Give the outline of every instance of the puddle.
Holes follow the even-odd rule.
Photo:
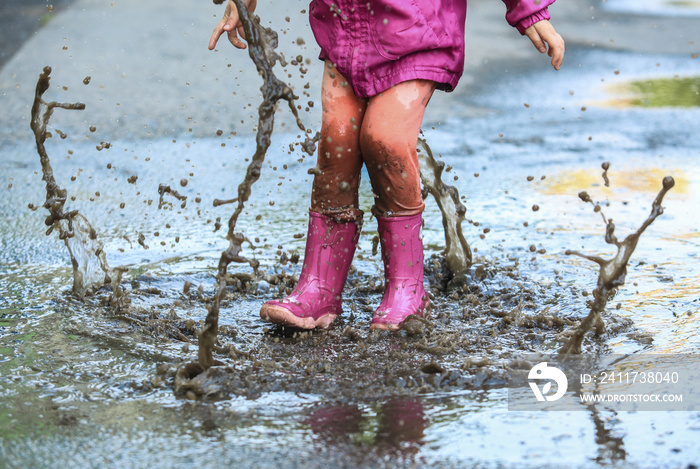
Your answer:
[[[606,199],[622,201],[631,196],[651,193],[659,187],[659,181],[668,174],[673,174],[675,182],[674,192],[685,198],[690,197],[690,190],[688,177],[684,168],[679,167],[673,168],[648,167],[642,172],[632,168],[613,168],[615,176],[615,189],[603,187],[601,175],[602,171],[596,168],[582,169],[581,168],[560,172],[540,185],[540,189],[543,193],[553,195],[569,195],[578,188],[585,187],[594,187],[605,195]]]
[[[690,353],[698,350],[697,319],[699,312],[697,259],[700,168],[695,138],[698,109],[598,108],[590,104],[599,98],[598,79],[649,67],[688,68],[680,59],[637,57],[610,52],[578,53],[572,59],[600,65],[586,73],[566,71],[545,96],[524,95],[543,75],[525,74],[522,87],[494,79],[476,101],[491,112],[468,120],[453,118],[425,132],[426,141],[445,162],[444,181],[457,187],[467,208],[464,235],[472,247],[474,264],[465,283],[451,283],[438,255],[444,248],[441,213],[431,200],[425,212],[426,271],[436,307],[429,322],[404,333],[370,335],[366,330],[381,293],[381,258],[372,254],[375,220],[365,222],[346,295],[346,313],[331,331],[297,335],[262,323],[256,315],[261,303],[288,290],[301,267],[291,259],[303,252],[305,224],[311,165],[299,152],[288,153],[296,134],[274,135],[261,175],[237,225],[256,245],[246,250],[267,277],[255,278],[249,265],[234,265],[222,304],[215,355],[231,368],[226,380],[201,382],[211,401],[173,393],[175,366],[197,359],[196,337],[216,286],[217,263],[226,235],[216,219],[226,220],[227,208],[212,207],[213,200],[227,196],[248,164],[230,154],[250,155],[256,146],[252,137],[148,140],[113,139],[101,152],[88,137],[47,140],[56,177],[76,199],[67,204],[86,215],[99,233],[110,264],[129,267],[123,281],[132,303],[127,313],[115,313],[104,303],[108,290],[84,304],[72,298],[70,260],[60,240],[44,237],[43,216],[26,208],[28,202],[40,205],[43,184],[25,155],[35,155],[34,142],[17,141],[5,146],[0,169],[9,185],[0,203],[6,216],[0,253],[0,419],[3,430],[0,455],[8,466],[49,466],[60,453],[65,465],[158,465],[181,467],[202,464],[290,466],[301,460],[309,467],[418,465],[520,467],[524,464],[593,467],[611,465],[682,467],[697,462],[700,419],[697,413],[613,413],[602,407],[590,412],[507,412],[501,370],[522,354],[555,351],[561,343],[557,336],[587,314],[586,302],[596,284],[596,266],[563,253],[569,249],[610,257],[600,216],[576,196],[585,189],[615,221],[620,238],[638,228],[667,173],[677,182],[664,200],[665,211],[641,238],[623,285],[605,316],[610,330],[601,342],[588,337],[583,346],[604,353]],[[165,194],[166,204],[158,208],[161,183],[187,197],[187,205]],[[367,183],[359,196],[365,211],[373,200]],[[604,187],[601,162],[608,161],[610,186]]]
[[[623,83],[617,83],[609,87],[609,91],[614,97],[604,103],[605,105],[622,108],[627,107],[659,108],[666,107],[679,107],[683,108],[700,106],[700,77],[690,77],[656,78],[645,80],[639,80]]]

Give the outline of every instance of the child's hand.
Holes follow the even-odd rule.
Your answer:
[[[213,32],[208,46],[209,50],[213,50],[222,34],[227,33],[229,40],[234,47],[241,49],[246,49],[246,44],[239,39],[238,35],[245,40],[245,33],[238,14],[238,10],[232,0],[229,0],[222,20],[218,23]],[[246,5],[249,12],[254,12],[258,0],[245,0]]]
[[[525,34],[532,42],[535,47],[542,53],[547,52],[547,46],[549,47],[548,54],[552,58],[551,63],[556,70],[560,69],[563,60],[565,49],[565,45],[564,41],[548,20],[541,20],[526,29]]]

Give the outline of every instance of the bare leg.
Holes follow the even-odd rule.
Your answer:
[[[425,109],[435,88],[434,82],[425,80],[413,80],[401,83],[378,95],[369,99],[361,129],[360,144],[363,158],[368,170],[376,199],[373,211],[377,216],[389,217],[394,216],[407,216],[420,214],[424,208],[421,192],[420,178],[416,146]]]
[[[327,60],[325,64],[322,85],[322,124],[316,173],[313,184],[311,210],[334,218],[338,220],[355,221],[361,214],[358,205],[358,189],[363,161],[360,149],[360,132],[367,101],[356,96],[347,82]]]

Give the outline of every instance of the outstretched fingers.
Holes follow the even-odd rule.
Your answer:
[[[218,41],[221,36],[225,31],[224,28],[226,24],[227,18],[223,18],[217,25],[214,30],[212,34],[208,46],[208,50],[212,50],[215,48]]]
[[[239,19],[238,11],[233,2],[229,1],[225,11],[224,16],[214,29],[208,45],[209,50],[213,50],[221,36],[226,33],[229,40],[234,47],[241,49],[246,49],[246,44],[238,37],[245,39],[245,35],[243,31],[243,27]]]

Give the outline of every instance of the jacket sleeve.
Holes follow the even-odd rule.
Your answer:
[[[555,2],[552,0],[503,0],[507,8],[506,17],[507,22],[516,28],[522,35],[527,28],[539,21],[544,20],[549,20],[550,16],[548,10],[548,6]]]

